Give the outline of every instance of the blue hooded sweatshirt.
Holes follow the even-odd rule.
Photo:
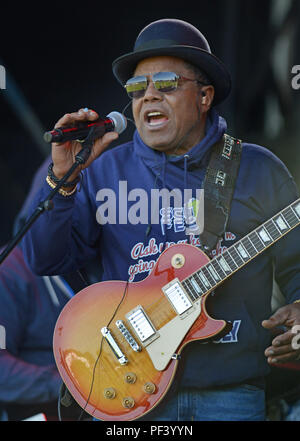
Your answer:
[[[172,244],[183,242],[198,246],[198,237],[186,233],[186,218],[183,210],[174,209],[172,205],[160,208],[156,223],[150,221],[154,212],[150,195],[152,189],[201,189],[212,146],[220,139],[227,129],[225,120],[212,109],[204,139],[190,150],[186,156],[167,156],[146,146],[136,131],[132,141],[103,153],[84,173],[80,191],[69,197],[55,195],[53,210],[42,215],[24,238],[24,250],[26,258],[34,271],[39,274],[61,274],[73,271],[83,266],[89,260],[100,256],[102,272],[101,280],[123,280],[138,281],[144,279],[150,272],[161,251]],[[300,297],[300,230],[298,226],[291,232],[228,279],[216,290],[212,302],[212,317],[232,322],[233,327],[230,333],[221,339],[210,343],[193,342],[184,349],[177,380],[182,386],[201,388],[241,382],[267,374],[269,370],[264,351],[270,340],[270,334],[261,325],[261,321],[271,316],[271,300],[274,275],[289,304]],[[214,253],[218,254],[298,198],[297,190],[293,179],[281,161],[265,148],[244,143],[241,162],[226,232]],[[32,207],[34,207],[49,194],[50,187],[44,182],[40,192]],[[140,201],[145,198],[148,194],[148,212]]]

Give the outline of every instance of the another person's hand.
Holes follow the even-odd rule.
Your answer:
[[[74,163],[76,154],[82,149],[82,144],[77,141],[69,141],[65,143],[52,143],[52,150],[53,172],[58,179],[61,179],[68,171]],[[73,181],[79,174],[82,169],[86,168],[119,136],[117,132],[108,132],[104,134],[104,136],[99,138],[95,141],[90,155],[87,161],[83,165],[79,166],[75,172],[70,177],[67,181]],[[95,111],[87,109],[81,109],[77,112],[65,114],[62,118],[57,121],[55,128],[71,126],[75,125],[79,122],[90,121],[95,121],[99,116]]]
[[[269,319],[262,322],[264,328],[272,330],[279,326],[285,326],[288,330],[275,337],[272,341],[272,345],[265,350],[265,356],[268,357],[268,363],[272,364],[288,362],[298,360],[300,356],[300,339],[297,333],[300,329],[300,303],[289,304],[278,309]]]

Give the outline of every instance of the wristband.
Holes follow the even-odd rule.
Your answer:
[[[66,197],[70,196],[76,192],[77,191],[77,187],[75,185],[75,188],[69,192],[66,191],[61,188],[57,191],[63,196]],[[52,189],[56,188],[57,184],[56,184],[51,180],[49,176],[47,176],[46,179],[46,181],[48,184]]]
[[[50,163],[48,167],[48,175],[50,179],[54,184],[57,184],[61,181],[54,175],[53,170],[53,163]],[[74,179],[75,180],[68,182],[66,182],[62,185],[66,188],[72,188],[80,181],[80,177],[79,176]]]

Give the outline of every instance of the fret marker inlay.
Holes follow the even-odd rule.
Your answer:
[[[263,227],[262,229],[258,231],[258,233],[260,237],[265,243],[270,242],[270,238],[269,236],[264,229]]]
[[[284,221],[282,217],[283,216],[279,216],[279,217],[275,219],[275,222],[281,231],[283,231],[287,229],[288,227],[286,223]]]

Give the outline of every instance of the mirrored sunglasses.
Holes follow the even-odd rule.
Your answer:
[[[204,84],[198,80],[194,79],[190,79],[179,75],[173,72],[159,72],[152,75],[152,81],[155,88],[159,91],[164,93],[173,91],[177,89],[178,85],[180,79],[188,81],[195,81],[199,83]],[[124,86],[130,98],[138,99],[144,96],[146,91],[149,84],[149,78],[146,76],[137,76],[128,80]]]

